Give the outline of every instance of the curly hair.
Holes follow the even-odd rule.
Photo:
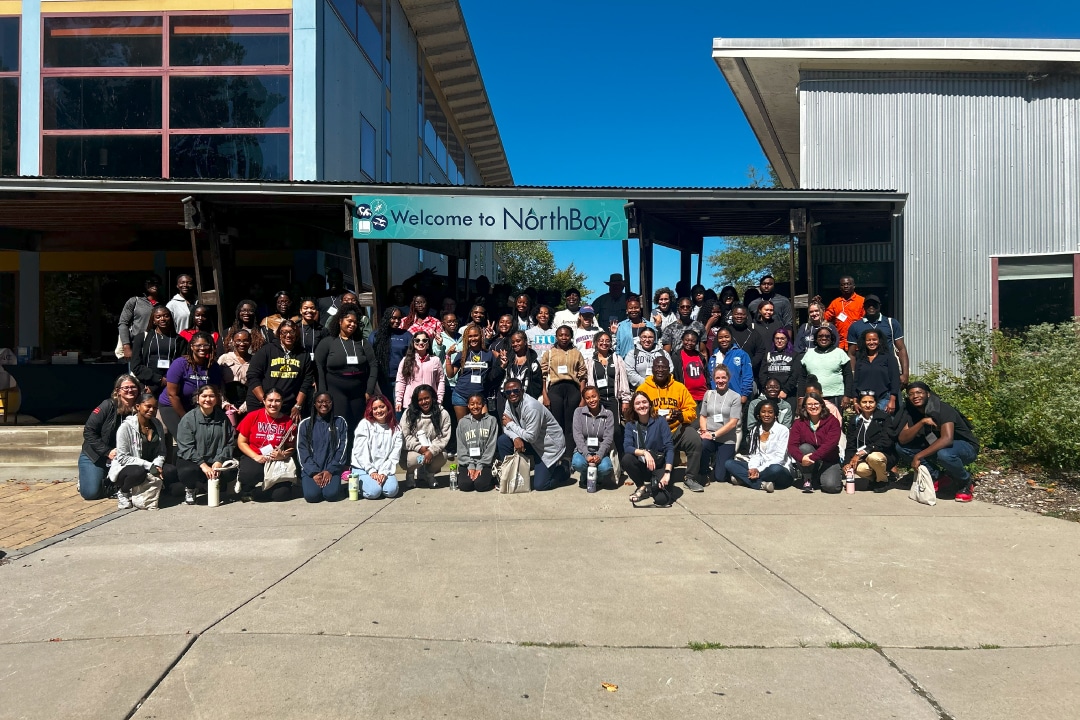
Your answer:
[[[423,413],[419,405],[419,400],[421,392],[428,392],[433,400],[430,414],[435,437],[442,437],[442,415],[445,411],[438,402],[436,390],[430,384],[422,384],[415,388],[412,394],[410,404],[405,414],[403,429],[408,433],[415,429]]]

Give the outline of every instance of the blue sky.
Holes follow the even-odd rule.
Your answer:
[[[914,0],[901,4],[854,2],[798,2],[739,3],[697,0],[661,3],[633,0],[518,2],[503,0],[460,0],[516,185],[652,186],[745,186],[748,166],[765,168],[764,154],[710,54],[713,37],[1077,37],[1080,32],[1080,6],[1074,2],[930,2]],[[622,267],[618,243],[550,243],[559,267],[572,263],[589,275],[589,287],[598,294],[607,290],[602,281]],[[678,253],[657,247],[654,287],[674,283],[678,276]],[[638,266],[635,243],[631,243],[631,273]],[[703,284],[712,285],[708,264],[703,271]],[[710,239],[705,252],[719,245]]]

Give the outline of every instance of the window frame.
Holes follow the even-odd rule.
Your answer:
[[[0,79],[16,79],[16,111],[15,141],[16,155],[14,172],[6,177],[14,177],[19,175],[21,162],[19,150],[20,139],[22,134],[21,119],[21,61],[22,53],[21,32],[23,21],[22,15],[0,15],[0,20],[7,19],[16,19],[19,39],[19,51],[16,55],[19,63],[14,71],[0,71]]]
[[[294,18],[292,9],[223,10],[124,11],[104,12],[62,12],[42,13],[39,29],[41,77],[38,127],[39,157],[44,158],[45,136],[147,135],[160,137],[162,180],[171,178],[170,139],[175,136],[192,135],[236,135],[271,134],[288,136],[288,179],[293,177],[293,100],[295,91],[294,68]],[[170,94],[172,77],[240,76],[238,75],[280,75],[289,77],[288,122],[285,127],[265,128],[190,128],[174,129],[170,127]],[[115,77],[161,77],[161,103],[162,113],[161,128],[134,130],[113,129],[81,130],[44,130],[44,83],[46,78]],[[44,68],[45,20],[55,18],[142,17],[162,17],[162,59],[161,66]],[[283,65],[171,66],[170,61],[170,42],[173,18],[199,16],[240,16],[268,15],[286,16],[289,41],[289,62]]]
[[[996,254],[989,258],[991,279],[991,322],[993,328],[1000,328],[1000,270],[999,261],[1017,258],[1031,258],[1061,256],[1072,256],[1073,317],[1080,316],[1080,252],[1072,251],[1065,251],[1061,252],[1021,253]],[[1010,278],[1005,278],[1006,283]]]

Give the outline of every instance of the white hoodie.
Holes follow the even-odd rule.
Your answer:
[[[354,434],[354,443],[352,455],[352,466],[363,470],[369,474],[376,473],[389,476],[393,475],[400,459],[403,441],[403,437],[400,428],[391,431],[388,425],[382,425],[363,419],[358,424]]]

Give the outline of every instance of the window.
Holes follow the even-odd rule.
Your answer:
[[[465,158],[462,144],[451,127],[447,115],[427,80],[423,78],[420,84],[421,99],[420,104],[420,111],[422,115],[423,143],[434,160],[446,174],[449,182],[456,185],[464,184],[463,170]]]
[[[20,17],[5,17],[0,19],[0,176],[12,176],[17,174],[18,170],[19,81]]]
[[[256,12],[239,14],[48,17],[43,19],[42,121],[43,175],[276,179],[289,178],[291,113],[290,52],[291,18],[289,14]]]
[[[1031,325],[1043,323],[1058,323],[1066,321],[1078,313],[1074,288],[1074,254],[995,258],[997,293],[995,312],[997,327],[1008,330],[1021,330]]]
[[[377,156],[376,151],[377,145],[375,128],[361,114],[360,121],[360,127],[361,171],[367,179],[374,181],[376,177],[376,172]]]
[[[383,66],[384,57],[388,58],[389,49],[384,50],[383,36],[384,0],[331,0],[332,6],[377,73],[382,75],[384,71]]]
[[[0,272],[0,347],[9,348],[15,348],[17,344],[16,339],[16,318],[17,274],[13,272]]]

